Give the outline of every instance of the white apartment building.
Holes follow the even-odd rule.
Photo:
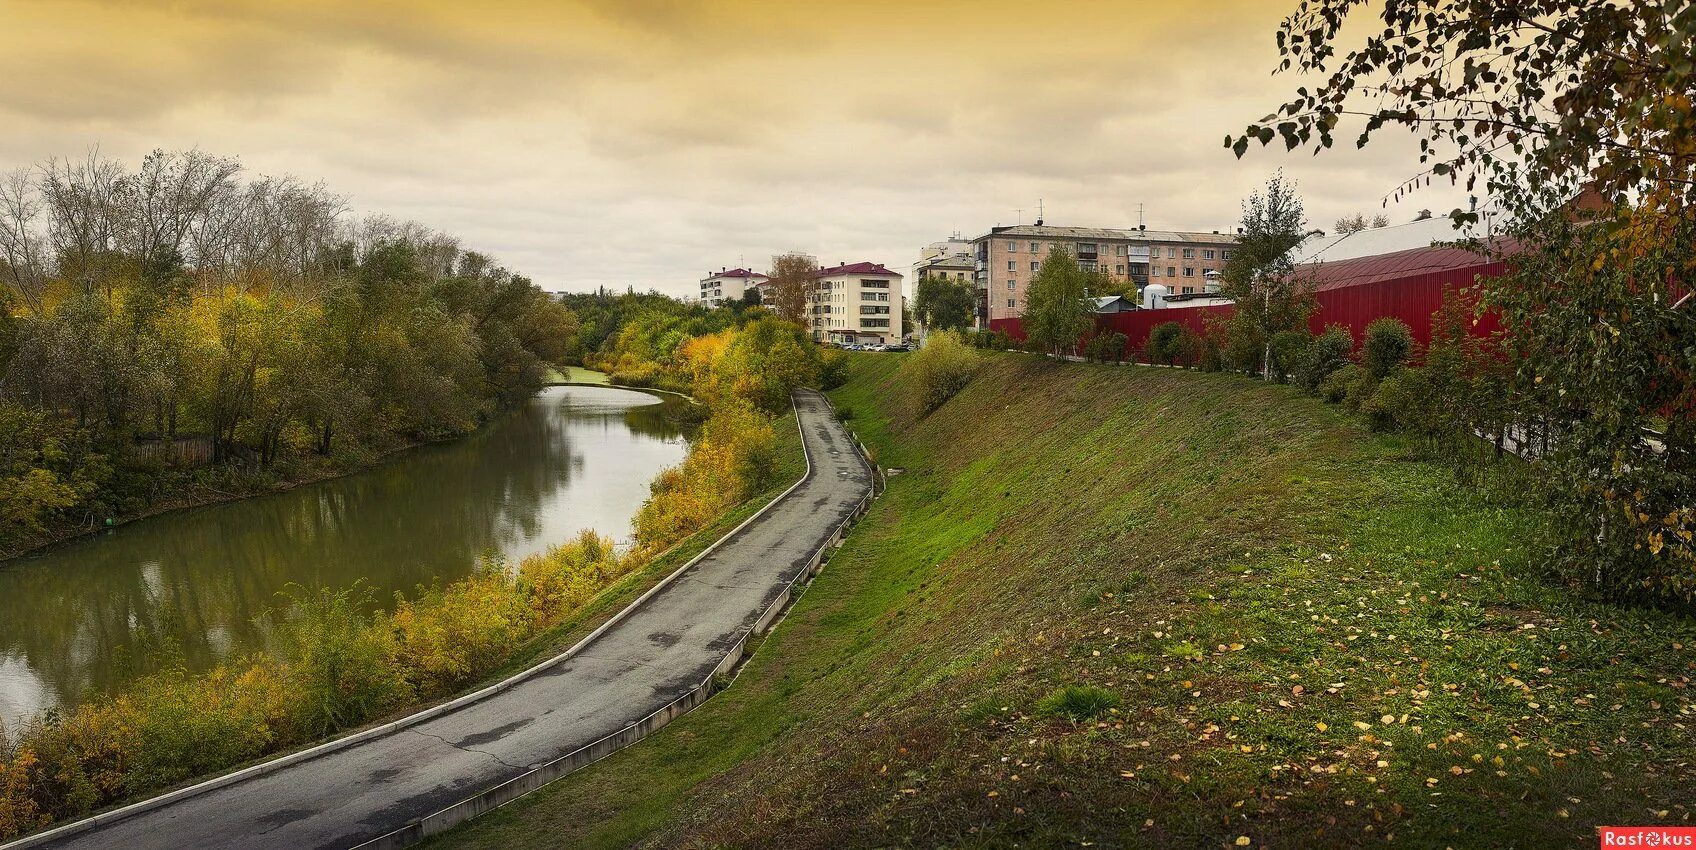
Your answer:
[[[917,281],[928,278],[972,280],[975,267],[973,242],[956,237],[932,243],[920,249],[920,257],[913,267],[913,279]]]
[[[700,281],[700,301],[707,306],[716,307],[726,303],[742,300],[746,290],[768,280],[767,276],[745,268],[727,269],[722,268],[720,273],[710,275]]]
[[[904,298],[902,287],[903,275],[878,264],[860,262],[819,269],[814,276],[814,284],[808,298],[809,328],[816,342],[836,342],[890,343],[901,341],[904,331],[902,320]]]

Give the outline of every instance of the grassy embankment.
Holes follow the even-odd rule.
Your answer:
[[[465,847],[622,846],[1201,846],[1238,845],[1585,846],[1599,823],[1688,823],[1696,712],[1688,688],[1696,623],[1670,615],[1587,601],[1543,580],[1532,517],[1462,489],[1444,469],[1411,459],[1393,438],[1371,436],[1346,414],[1288,390],[1225,375],[1049,362],[998,355],[961,395],[919,422],[910,417],[896,355],[856,356],[851,383],[833,395],[886,466],[906,467],[729,689],[649,740],[446,836],[438,843]]]
[[[557,370],[550,370],[546,378],[547,383],[554,384],[594,384],[603,385],[610,384],[609,376],[605,373],[579,366],[566,366],[563,371]]]

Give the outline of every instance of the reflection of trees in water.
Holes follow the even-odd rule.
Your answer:
[[[90,688],[105,690],[136,673],[176,659],[192,669],[208,668],[231,653],[264,647],[264,633],[257,620],[288,584],[341,588],[365,578],[386,605],[393,591],[465,575],[485,551],[511,551],[543,534],[560,511],[556,503],[582,471],[585,459],[573,436],[609,427],[644,438],[674,440],[678,431],[645,414],[632,424],[624,399],[596,399],[582,411],[550,392],[510,416],[456,443],[422,448],[361,474],[256,499],[167,515],[0,567],[0,651],[22,654],[36,673],[68,701]]]
[[[697,414],[690,410],[690,403],[680,398],[666,396],[657,404],[645,405],[628,409],[623,413],[625,424],[632,433],[657,439],[672,439],[683,433],[690,433],[696,425]]]

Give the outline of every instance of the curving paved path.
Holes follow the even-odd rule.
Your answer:
[[[570,657],[560,658],[508,689],[434,719],[51,842],[44,846],[87,848],[345,848],[389,832],[632,724],[703,681],[851,513],[872,487],[871,473],[820,395],[803,390],[794,399],[812,469],[803,483],[618,623]]]

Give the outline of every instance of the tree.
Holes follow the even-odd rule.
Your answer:
[[[1295,269],[1294,250],[1309,236],[1303,205],[1294,184],[1285,180],[1280,171],[1269,179],[1263,191],[1254,191],[1244,203],[1240,235],[1222,274],[1222,293],[1234,300],[1235,308],[1225,327],[1231,349],[1238,351],[1240,356],[1258,354],[1259,364],[1237,363],[1237,367],[1260,372],[1269,381],[1274,374],[1271,340],[1281,332],[1303,329],[1312,307],[1311,296]],[[1295,364],[1285,364],[1285,372]]]
[[[1471,247],[1506,262],[1508,273],[1480,283],[1480,308],[1499,314],[1511,379],[1490,392],[1507,409],[1467,428],[1530,428],[1549,434],[1549,451],[1535,460],[1541,495],[1560,519],[1570,574],[1610,594],[1696,600],[1696,511],[1688,498],[1696,467],[1696,349],[1689,344],[1696,321],[1686,282],[1696,278],[1696,71],[1688,50],[1696,35],[1696,13],[1689,5],[1637,0],[1486,4],[1415,0],[1368,7],[1349,0],[1307,0],[1280,26],[1281,69],[1325,75],[1226,144],[1242,157],[1251,140],[1323,150],[1349,122],[1362,148],[1387,127],[1403,128],[1420,140],[1417,165],[1392,194],[1398,198],[1435,178],[1485,195],[1492,240],[1476,240]],[[1339,38],[1346,21],[1376,9],[1371,36],[1339,58]],[[1483,211],[1451,211],[1456,222],[1481,222]]]
[[[951,279],[944,276],[926,276],[919,279],[915,296],[912,302],[912,309],[919,323],[928,329],[965,331],[972,324],[977,298],[974,285],[969,281],[961,279]]]
[[[1398,198],[1437,177],[1474,189],[1482,176],[1493,199],[1513,194],[1510,210],[1535,200],[1544,212],[1563,204],[1579,185],[1590,184],[1605,198],[1623,197],[1646,186],[1662,187],[1685,208],[1696,202],[1690,92],[1696,89],[1696,66],[1687,60],[1696,20],[1687,7],[1674,14],[1656,0],[1593,3],[1586,0],[1550,0],[1538,4],[1482,5],[1425,0],[1388,4],[1379,10],[1382,28],[1337,62],[1339,36],[1351,13],[1364,8],[1352,0],[1305,0],[1279,27],[1278,42],[1283,58],[1277,70],[1324,75],[1322,83],[1300,87],[1296,96],[1225,144],[1242,157],[1252,139],[1266,145],[1279,138],[1291,150],[1310,143],[1317,151],[1331,147],[1344,118],[1361,120],[1356,145],[1363,148],[1385,125],[1405,127],[1420,139],[1419,164],[1430,165],[1394,190]],[[1456,210],[1455,216],[1475,220],[1477,214]]]
[[[819,267],[815,257],[799,252],[791,252],[772,257],[769,288],[770,296],[768,305],[780,318],[806,328],[808,316],[808,296],[814,283],[815,275]]]
[[[1144,352],[1152,365],[1172,365],[1179,356],[1178,347],[1185,328],[1177,322],[1169,321],[1152,326],[1144,347]]]
[[[1370,228],[1374,229],[1388,226],[1389,220],[1384,214],[1379,214],[1368,220],[1364,214],[1359,212],[1338,218],[1333,227],[1333,232],[1339,235],[1347,235],[1364,231]]]
[[[1027,290],[1023,324],[1028,338],[1052,354],[1061,355],[1074,348],[1079,339],[1090,327],[1091,306],[1088,300],[1088,286],[1092,277],[1082,269],[1069,251],[1057,249],[1049,252]]]

